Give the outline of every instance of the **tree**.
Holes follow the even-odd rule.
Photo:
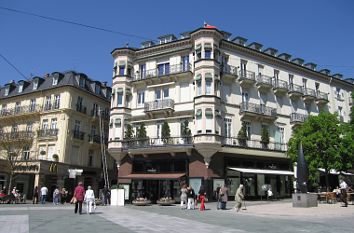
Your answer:
[[[125,136],[124,134],[124,139],[129,140],[133,139],[133,129],[131,125],[132,124],[127,124],[126,127]]]
[[[247,146],[246,142],[248,138],[247,139],[246,123],[247,122],[242,122],[242,125],[240,131],[238,133],[238,140],[240,145],[243,146]]]
[[[167,122],[165,121],[162,126],[161,133],[161,137],[164,143],[167,143],[170,137],[170,128]]]
[[[191,143],[191,130],[189,128],[189,122],[187,119],[182,123],[181,136],[182,137],[185,144],[187,144]]]
[[[316,185],[319,177],[319,173],[318,169],[321,168],[325,170],[326,184],[327,190],[329,186],[329,181],[328,179],[330,170],[334,169],[338,171],[343,171],[348,169],[353,164],[349,161],[349,157],[344,155],[345,150],[344,148],[343,139],[344,127],[340,123],[337,114],[326,113],[322,112],[317,116],[311,116],[300,126],[294,131],[288,145],[288,154],[294,163],[297,161],[299,143],[302,142],[305,159],[308,165],[309,173],[309,180],[312,184]]]
[[[262,126],[261,138],[261,142],[264,148],[267,148],[270,141],[268,128],[264,126],[263,128]]]
[[[20,165],[26,163],[26,161],[22,157],[23,152],[25,147],[31,147],[33,139],[32,132],[0,132],[0,162],[3,163],[6,170],[9,174],[9,182],[7,186],[8,194],[10,194],[13,183],[17,176],[16,172],[16,168]]]
[[[139,128],[137,136],[138,140],[139,138],[139,143],[143,145],[145,145],[147,141],[147,139],[148,139],[146,130],[145,125],[146,124],[142,123]]]

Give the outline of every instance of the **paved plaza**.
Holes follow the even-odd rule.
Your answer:
[[[332,204],[321,204],[316,208],[293,208],[289,199],[281,201],[262,201],[246,202],[246,209],[237,213],[232,209],[234,202],[228,202],[228,210],[216,210],[216,203],[207,203],[207,210],[203,212],[196,210],[181,210],[178,205],[170,206],[160,206],[156,205],[140,207],[129,205],[123,207],[99,206],[95,214],[91,215],[74,215],[72,205],[54,206],[50,204],[42,205],[27,204],[23,205],[0,205],[0,233],[38,233],[65,232],[69,233],[84,232],[119,232],[146,233],[179,232],[183,231],[208,233],[223,232],[229,233],[236,232],[353,232],[354,226],[354,205],[344,208],[340,207],[340,203]]]

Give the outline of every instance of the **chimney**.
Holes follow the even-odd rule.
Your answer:
[[[303,65],[304,61],[304,59],[300,58],[294,58],[296,59],[292,59],[291,62],[299,65]]]
[[[330,75],[328,74],[332,72],[328,69],[323,69],[319,71],[321,73],[326,75]]]
[[[235,43],[240,45],[245,46],[245,45],[247,41],[247,39],[239,36],[235,37],[232,41]]]
[[[261,51],[261,49],[263,45],[256,42],[253,42],[247,46],[250,48],[258,51]]]
[[[308,64],[307,62],[304,66],[312,70],[316,70],[317,64],[310,62]]]
[[[291,55],[286,53],[280,53],[282,54],[278,55],[278,57],[284,60],[289,61],[290,61],[291,57]]]
[[[270,55],[275,56],[277,55],[275,54],[279,51],[278,50],[270,47],[266,49],[263,51],[263,52]]]

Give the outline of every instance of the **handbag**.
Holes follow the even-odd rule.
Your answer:
[[[72,197],[71,201],[69,202],[72,204],[76,204],[77,202],[77,201],[76,197]]]

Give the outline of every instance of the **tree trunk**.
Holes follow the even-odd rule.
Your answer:
[[[326,192],[330,191],[329,190],[329,173],[326,169],[325,178],[326,188]]]
[[[12,187],[13,179],[13,173],[10,173],[9,181],[7,193],[9,196],[11,193],[12,188],[10,187]]]

